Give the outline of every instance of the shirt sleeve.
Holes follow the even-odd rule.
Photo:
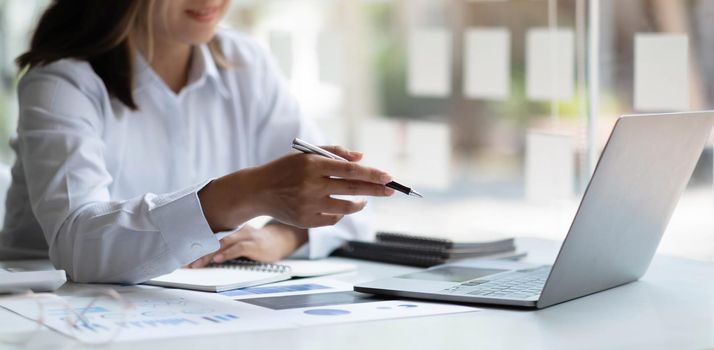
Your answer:
[[[92,91],[88,72],[66,69],[54,69],[49,66],[31,70],[23,78],[19,87],[20,116],[18,127],[19,156],[26,178],[32,208],[48,243],[50,259],[56,267],[66,270],[71,279],[78,282],[138,283],[172,271],[218,249],[219,245],[204,216],[197,193],[206,183],[199,183],[172,193],[147,193],[135,198],[118,201],[111,198],[109,187],[113,180],[105,165],[104,154],[107,150],[102,138],[102,95]]]
[[[290,92],[273,59],[266,53],[261,51],[260,69],[262,81],[260,101],[258,111],[260,120],[258,124],[257,137],[256,157],[258,164],[264,163],[278,158],[287,154],[292,151],[291,145],[294,138],[298,137],[318,145],[324,145],[328,143],[313,120],[306,117],[301,111],[297,102]],[[367,209],[357,213],[346,216],[334,226],[308,229],[309,241],[294,253],[293,257],[306,258],[312,259],[325,257],[349,239],[367,239],[371,233],[369,222],[369,204]]]

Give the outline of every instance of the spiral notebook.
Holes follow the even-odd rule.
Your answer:
[[[286,280],[292,277],[291,267],[285,265],[261,263],[247,260],[233,260],[217,265],[210,265],[204,268],[194,269],[188,269],[182,268],[168,274],[160,276],[145,282],[145,284],[167,287],[197,290],[201,291],[218,292],[259,285]]]

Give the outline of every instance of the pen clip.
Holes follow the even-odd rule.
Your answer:
[[[311,153],[318,154],[331,159],[343,161],[348,161],[346,159],[312,144],[298,138],[293,139],[293,148],[307,153]]]
[[[294,149],[301,152],[309,154],[314,154],[314,152],[304,147],[297,144],[293,144],[292,147]]]

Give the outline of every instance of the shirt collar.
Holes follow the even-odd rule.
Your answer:
[[[189,72],[188,84],[187,87],[193,84],[197,84],[200,85],[206,79],[212,80],[221,95],[226,98],[229,97],[228,91],[220,74],[220,72],[211,52],[210,51],[207,44],[202,44],[194,47],[193,51],[192,62]]]
[[[184,89],[191,89],[195,86],[201,86],[207,79],[212,82],[222,97],[227,98],[230,96],[211,53],[206,44],[193,46],[191,64],[189,71],[188,81]],[[161,78],[156,74],[141,54],[137,51],[135,55],[134,68],[134,78],[135,86],[134,91],[137,92],[143,89],[153,82],[160,81]]]

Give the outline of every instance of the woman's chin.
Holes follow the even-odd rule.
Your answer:
[[[209,30],[211,31],[194,32],[189,35],[182,40],[184,42],[191,45],[198,45],[203,44],[209,42],[213,38],[215,34],[215,30]]]

